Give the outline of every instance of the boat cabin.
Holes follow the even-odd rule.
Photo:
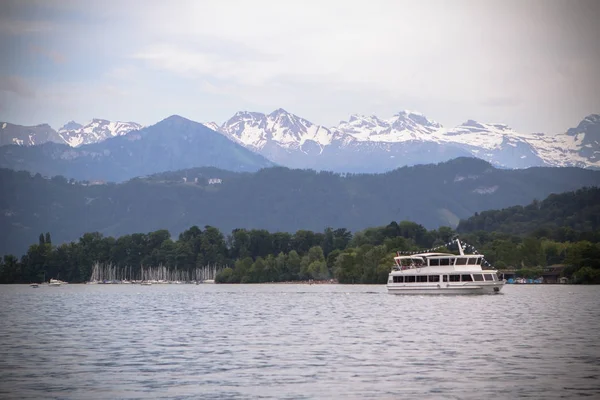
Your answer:
[[[459,273],[437,274],[432,273],[419,275],[394,275],[390,276],[389,283],[428,283],[436,282],[434,283],[445,282],[474,282],[495,281],[499,280],[495,272],[496,271],[485,271],[485,270],[480,273],[461,274]]]
[[[483,259],[483,255],[458,255],[447,253],[423,253],[410,256],[400,256],[394,257],[395,265],[396,269],[403,270],[407,269],[437,266],[468,266],[482,265]]]

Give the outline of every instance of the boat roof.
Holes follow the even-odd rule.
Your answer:
[[[419,253],[408,255],[404,255],[395,257],[393,258],[400,259],[420,258],[423,257],[466,257],[470,258],[477,257],[482,257],[482,255],[480,254],[476,254],[460,255],[449,253],[439,253],[431,252],[429,253]]]

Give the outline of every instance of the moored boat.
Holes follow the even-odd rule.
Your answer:
[[[387,289],[390,294],[493,294],[500,292],[505,282],[498,278],[496,270],[481,268],[484,261],[484,256],[480,254],[465,254],[460,240],[456,239],[460,254],[427,252],[407,255],[397,255],[394,259],[395,263],[388,277]]]

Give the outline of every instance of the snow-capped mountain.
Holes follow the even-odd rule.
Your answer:
[[[51,142],[62,143],[62,140],[55,130],[54,130],[47,124],[42,124],[34,126],[25,126],[13,124],[5,122],[0,122],[0,146],[9,145],[31,146],[40,143]]]
[[[114,122],[102,119],[94,119],[86,125],[82,125],[73,121],[67,123],[57,131],[53,129],[47,124],[43,124],[35,126],[25,126],[12,124],[4,122],[0,122],[0,146],[12,144],[24,146],[31,146],[51,142],[66,144],[72,147],[76,147],[84,144],[97,143],[111,137],[124,135],[132,131],[141,129],[142,125],[132,122]]]
[[[333,127],[318,125],[280,108],[269,114],[240,111],[220,126],[213,122],[203,123],[206,127],[220,133],[236,143],[278,164],[294,168],[307,168],[345,172],[381,172],[408,165],[437,163],[461,156],[477,157],[503,168],[525,168],[533,166],[573,166],[600,169],[600,114],[589,115],[575,127],[557,135],[519,133],[505,124],[478,122],[471,119],[453,128],[447,128],[417,112],[401,111],[386,119],[375,116],[355,115]],[[63,143],[75,147],[85,144],[95,143],[141,129],[142,125],[131,122],[113,122],[95,118],[85,126],[72,121],[55,131],[47,124],[29,127],[0,122],[0,145],[14,144],[27,146],[51,142]]]
[[[278,109],[268,115],[254,112],[238,112],[220,128],[221,132],[249,148],[257,150],[263,149],[269,142],[274,142],[284,149],[301,149],[306,142],[313,142],[320,146],[330,145],[334,136],[329,129],[312,123],[282,109]]]
[[[324,160],[318,156],[322,154],[324,148],[330,145],[339,138],[337,134],[328,128],[314,124],[307,120],[290,113],[282,109],[278,109],[267,115],[262,113],[254,112],[239,112],[219,127],[212,123],[205,124],[210,128],[223,134],[235,142],[262,155],[278,164],[299,168],[313,167],[313,163],[308,160]]]
[[[600,115],[590,115],[575,128],[570,129],[564,134],[552,135],[519,133],[504,124],[490,124],[469,120],[456,127],[449,129],[417,112],[402,111],[386,120],[375,116],[352,115],[349,120],[330,128],[314,124],[281,108],[268,115],[255,112],[238,112],[221,126],[214,123],[206,123],[208,127],[221,133],[240,144],[280,164],[292,167],[323,169],[342,171],[378,172],[406,165],[441,162],[459,156],[474,156],[488,161],[497,166],[509,168],[524,168],[532,166],[578,166],[600,168]]]
[[[124,135],[132,131],[141,129],[142,125],[132,122],[109,121],[102,119],[94,119],[84,126],[73,121],[69,122],[59,129],[58,133],[63,142],[73,147],[93,143],[97,143],[111,137],[120,136]]]
[[[442,127],[438,122],[428,120],[423,114],[410,111],[402,111],[388,119],[380,119],[375,116],[370,116],[352,115],[348,121],[342,121],[338,126],[333,129],[343,135],[349,135],[359,141],[394,143],[404,142],[414,140],[431,140],[433,137]]]

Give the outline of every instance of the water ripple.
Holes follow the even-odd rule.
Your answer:
[[[31,399],[247,399],[378,398],[419,397],[453,399],[571,398],[600,396],[600,343],[596,342],[600,328],[600,291],[595,287],[555,286],[508,286],[504,296],[472,296],[440,297],[387,295],[384,286],[302,285],[162,285],[143,287],[132,285],[71,285],[35,288],[0,285],[0,397]]]

